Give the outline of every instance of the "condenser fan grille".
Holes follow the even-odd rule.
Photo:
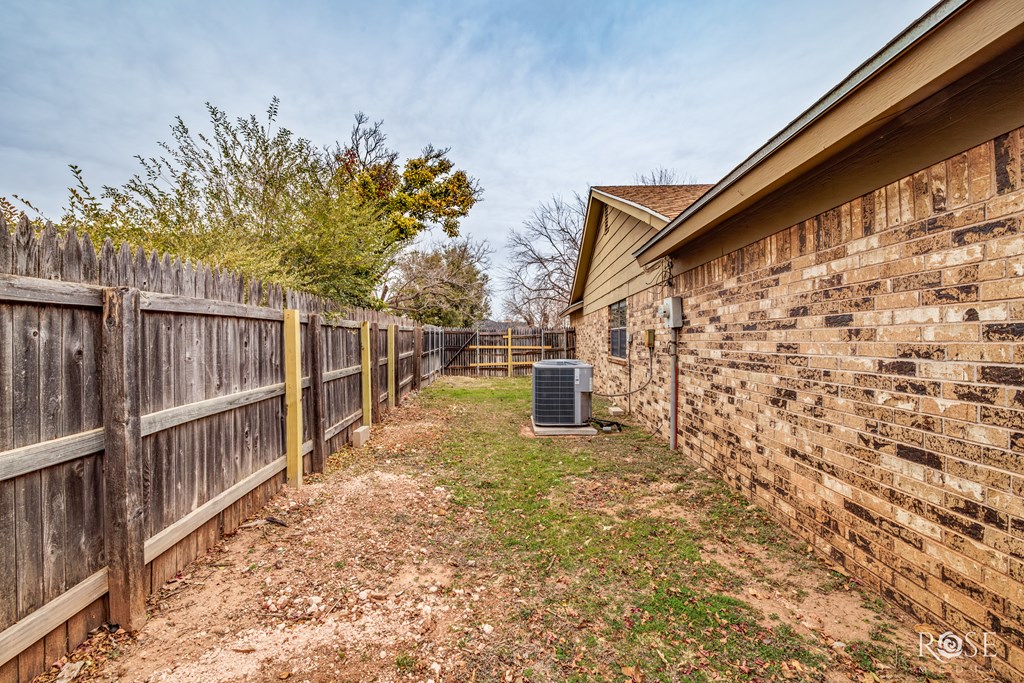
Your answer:
[[[534,400],[534,419],[539,424],[572,424],[575,418],[574,396],[575,374],[573,368],[542,369],[535,373]]]
[[[537,425],[570,426],[586,424],[590,417],[590,398],[592,366],[580,361],[568,360],[552,360],[535,363],[533,370],[533,419]]]

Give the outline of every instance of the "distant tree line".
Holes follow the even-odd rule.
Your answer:
[[[481,197],[480,183],[451,162],[448,149],[426,146],[418,156],[400,161],[398,152],[388,147],[382,124],[359,112],[347,140],[320,147],[279,124],[279,101],[274,97],[264,116],[233,117],[208,102],[209,130],[195,133],[180,116],[171,127],[171,140],[161,143],[159,156],[137,157],[140,170],[122,185],[91,189],[81,168],[72,164],[73,184],[63,216],[55,222],[60,230],[88,234],[97,246],[107,239],[168,253],[348,304],[391,310],[434,324],[468,325],[489,315],[486,266],[487,248],[459,236],[460,222]],[[416,238],[432,228],[438,228],[447,239],[431,248],[413,248]],[[0,196],[0,211],[12,220],[19,208],[12,202]],[[34,209],[30,202],[18,198],[25,208]]]

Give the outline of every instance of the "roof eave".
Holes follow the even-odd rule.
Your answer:
[[[591,187],[587,201],[587,209],[584,218],[583,230],[580,239],[580,247],[577,255],[577,259],[572,286],[570,292],[569,304],[573,305],[578,302],[582,302],[583,290],[583,278],[581,278],[581,267],[585,260],[584,252],[587,251],[587,241],[589,234],[588,229],[593,221],[591,217],[594,198],[594,192]]]
[[[564,317],[582,309],[584,302],[581,300],[568,306],[560,313],[560,317]]]
[[[634,252],[633,256],[642,262],[657,258],[661,253],[647,258],[641,258],[672,232],[738,181],[760,165],[766,159],[802,133],[825,115],[840,105],[845,99],[904,55],[923,39],[969,4],[972,0],[943,0],[887,44],[781,131],[741,163]]]

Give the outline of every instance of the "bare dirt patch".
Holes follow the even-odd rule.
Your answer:
[[[474,533],[472,515],[451,510],[450,493],[402,456],[430,450],[443,431],[443,425],[412,406],[398,410],[386,424],[376,427],[372,446],[362,453],[347,450],[332,458],[330,472],[297,491],[286,489],[244,527],[165,586],[152,602],[149,623],[133,640],[121,636],[115,654],[101,665],[86,668],[78,680],[197,682],[294,680],[321,681],[461,679],[466,665],[459,650],[467,644],[488,639],[491,621],[497,623],[504,598],[494,593],[492,572],[461,555],[462,540]],[[265,521],[268,516],[283,520],[287,527]],[[95,651],[95,644],[81,648],[82,655]]]

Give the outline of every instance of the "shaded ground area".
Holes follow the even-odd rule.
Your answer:
[[[984,681],[989,677],[970,663],[919,658],[917,629],[808,553],[757,510],[637,428],[590,438],[524,438],[519,429],[529,418],[529,380],[445,380],[424,392],[375,429],[370,448],[333,455],[328,471],[300,491],[283,491],[261,515],[281,519],[287,526],[256,519],[169,584],[152,603],[150,622],[138,636],[102,633],[71,657],[88,663],[76,680],[177,681],[856,681]]]

